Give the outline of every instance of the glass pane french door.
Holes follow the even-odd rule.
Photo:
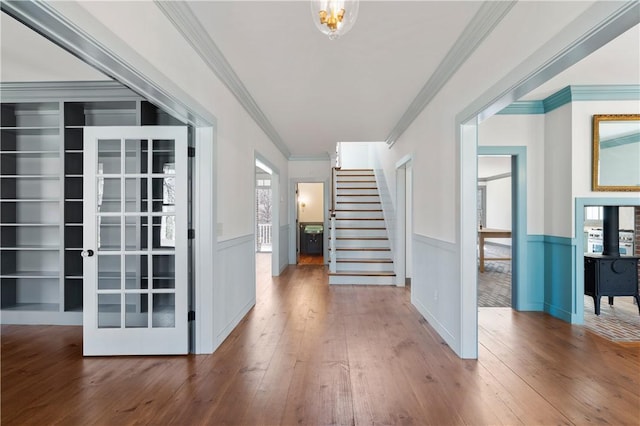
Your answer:
[[[187,304],[188,270],[187,265],[187,127],[86,127],[84,133],[84,303],[84,355],[186,354],[188,349]]]

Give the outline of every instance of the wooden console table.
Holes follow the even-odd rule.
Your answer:
[[[511,257],[503,258],[485,258],[484,251],[485,238],[511,238],[512,234],[510,230],[504,230],[485,228],[483,228],[478,230],[479,244],[479,258],[480,260],[479,264],[480,272],[484,272],[484,264],[485,260],[511,260]]]

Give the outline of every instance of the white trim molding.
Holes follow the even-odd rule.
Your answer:
[[[386,138],[386,143],[392,146],[426,107],[459,68],[471,55],[482,42],[493,30],[516,3],[516,1],[485,1],[436,69]]]
[[[258,105],[221,51],[215,43],[198,18],[186,2],[153,0],[157,6],[213,72],[228,88],[247,112],[287,159],[290,155],[290,151],[279,134]]]
[[[132,65],[71,21],[55,9],[55,2],[33,1],[1,1],[0,6],[1,10],[35,31],[81,60],[129,88],[176,118],[191,125],[208,127],[215,124],[215,117],[185,92],[169,81],[157,82],[142,73]],[[96,26],[101,24],[96,21]]]

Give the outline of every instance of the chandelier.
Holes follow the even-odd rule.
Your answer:
[[[356,20],[358,14],[359,0],[311,0],[311,10],[313,19],[317,27],[322,33],[327,34],[330,39],[334,40],[347,33],[353,26]]]

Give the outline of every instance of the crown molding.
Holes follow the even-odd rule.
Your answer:
[[[55,2],[35,1],[14,1],[2,0],[0,4],[0,10],[37,32],[52,42],[106,75],[121,83],[173,116],[184,122],[197,126],[210,126],[216,123],[216,118],[187,94],[174,85],[170,81],[156,82],[136,69],[133,65],[105,46],[92,36],[55,9]],[[167,86],[172,87],[171,94],[163,88]],[[94,25],[101,25],[97,20]],[[140,57],[140,61],[147,61]]]
[[[516,3],[516,1],[485,1],[443,59],[387,137],[385,141],[391,147],[413,122],[460,67],[471,55]]]
[[[153,0],[157,6],[213,72],[227,87],[247,112],[287,159],[290,155],[290,151],[274,127],[260,108],[223,54],[192,10],[186,2]]]
[[[567,86],[555,93],[542,100],[532,101],[516,101],[497,113],[500,115],[520,115],[545,114],[571,102],[584,101],[613,101],[640,100],[640,85],[635,85],[577,85]]]
[[[595,3],[577,18],[566,26],[563,30],[534,52],[523,62],[517,66],[458,114],[456,119],[456,123],[466,123],[472,120],[482,121],[498,112],[584,58],[627,30],[638,24],[640,15],[640,3],[636,1],[612,2],[603,1]]]
[[[543,101],[516,101],[496,114],[503,115],[521,115],[544,114],[545,110]]]
[[[141,96],[131,90],[120,83],[115,81],[58,81],[54,82],[0,82],[0,91],[3,102],[37,102],[64,101],[68,102],[79,101],[118,100],[144,100]]]

